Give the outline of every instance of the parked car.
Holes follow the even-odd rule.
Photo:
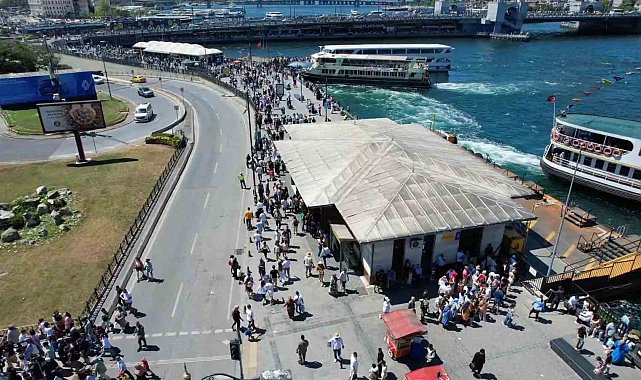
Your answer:
[[[135,110],[134,117],[136,122],[146,122],[151,121],[154,115],[154,112],[151,103],[142,103],[137,106]]]
[[[146,87],[140,87],[138,90],[138,95],[145,98],[154,97],[154,93],[150,88]]]
[[[140,75],[135,75],[131,80],[132,83],[146,83],[146,78],[144,76]]]
[[[95,84],[98,85],[105,84],[106,82],[105,78],[101,76],[93,74],[92,77],[94,81]]]

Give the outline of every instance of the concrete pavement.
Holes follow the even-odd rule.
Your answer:
[[[152,121],[145,123],[132,122],[120,128],[94,131],[98,134],[94,139],[88,136],[82,136],[85,153],[90,157],[95,154],[94,147],[94,140],[97,153],[124,146],[138,143],[153,132],[166,126],[176,120],[177,114],[174,109],[175,104],[179,105],[181,109],[178,114],[182,113],[182,106],[176,98],[170,98],[161,93],[157,92],[154,98],[142,98],[137,93],[138,86],[112,82],[111,87],[112,93],[136,105],[143,102],[150,102],[156,114]],[[73,137],[50,139],[36,139],[12,138],[5,135],[0,135],[0,163],[15,163],[46,160],[67,157],[72,157],[78,153]],[[101,85],[97,88],[102,91],[107,91],[106,85]]]

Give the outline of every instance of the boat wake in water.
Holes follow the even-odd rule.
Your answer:
[[[469,83],[437,83],[432,86],[439,90],[444,90],[463,93],[461,94],[484,95],[507,95],[522,92],[528,92],[528,83],[510,84],[476,83],[473,82]]]

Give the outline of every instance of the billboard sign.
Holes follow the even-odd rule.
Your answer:
[[[52,133],[70,131],[85,131],[106,128],[101,100],[92,100],[90,101],[66,102],[38,104],[38,111],[42,127],[44,133]]]
[[[28,76],[14,75],[9,75],[0,77],[0,106],[33,104],[49,102],[53,101],[53,94],[60,94],[61,99],[74,100],[96,99],[96,91],[94,82],[90,70],[85,72],[75,72],[61,73],[57,74],[57,80],[52,81],[49,75],[32,75]]]

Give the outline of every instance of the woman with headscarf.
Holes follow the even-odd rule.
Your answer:
[[[485,361],[485,351],[484,349],[480,349],[474,356],[471,363],[470,362],[470,367],[475,377],[480,377],[480,374],[483,368]]]

